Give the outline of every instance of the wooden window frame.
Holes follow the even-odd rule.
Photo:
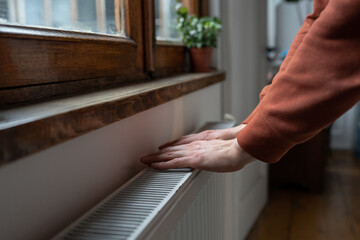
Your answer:
[[[144,9],[144,13],[145,19],[151,19],[151,21],[145,22],[146,31],[145,35],[146,49],[146,63],[147,69],[150,73],[152,78],[157,78],[174,75],[180,74],[185,72],[185,64],[186,50],[184,45],[178,42],[170,41],[156,40],[155,15],[155,0],[145,0]]]
[[[2,58],[0,65],[0,106],[4,106],[9,104],[33,101],[39,101],[53,97],[65,96],[89,92],[123,85],[133,81],[142,81],[162,77],[181,74],[186,72],[186,47],[178,42],[164,41],[156,41],[155,32],[155,11],[154,0],[114,0],[118,2],[124,1],[125,25],[127,36],[123,38],[115,36],[50,29],[8,25],[0,24],[0,54]],[[192,13],[200,14],[199,10],[200,2],[205,0],[183,0]]]
[[[50,29],[8,25],[0,25],[0,54],[2,58],[0,65],[0,105],[64,95],[74,94],[106,87],[116,86],[120,83],[146,79],[147,75],[144,68],[144,56],[142,14],[142,1],[124,0],[126,37],[122,37],[88,33],[83,33]]]

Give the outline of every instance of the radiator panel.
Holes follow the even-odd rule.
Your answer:
[[[144,170],[100,203],[54,238],[72,240],[79,239],[160,239],[198,239],[211,240],[224,239],[224,233],[225,179],[225,175],[202,171],[185,169],[162,171],[158,171],[149,168]],[[209,123],[202,129],[215,129],[235,126],[235,122],[224,122],[220,123]]]
[[[149,224],[159,212],[169,201],[173,196],[183,185],[186,181],[191,176],[192,172],[186,171],[158,171],[151,169],[146,169],[139,174],[130,181],[91,210],[85,216],[81,218],[73,224],[54,239],[136,239]]]
[[[224,239],[224,211],[223,207],[225,202],[224,193],[224,175],[211,173],[207,181],[200,190],[198,194],[178,222],[166,239],[169,240],[197,239],[212,240]]]

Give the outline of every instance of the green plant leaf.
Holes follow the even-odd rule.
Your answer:
[[[217,38],[221,31],[222,25],[221,20],[215,17],[206,17],[198,18],[195,16],[188,14],[188,10],[186,7],[182,7],[181,4],[176,5],[177,21],[176,29],[181,33],[182,39],[187,48],[194,47],[200,48],[205,46],[212,47],[216,47],[217,43]]]

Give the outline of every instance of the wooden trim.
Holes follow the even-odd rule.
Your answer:
[[[104,42],[81,42],[47,41],[28,39],[10,38],[8,39],[0,38],[0,52],[3,58],[0,64],[0,88],[16,87],[50,83],[63,82],[85,79],[93,79],[102,77],[119,76],[134,74],[143,72],[142,54],[138,53],[140,46],[131,42],[124,42],[120,44],[111,44]]]
[[[142,1],[125,0],[124,6],[125,32],[131,39],[138,43],[137,50],[137,56],[135,64],[140,71],[144,73],[145,72],[144,57],[145,53],[143,39],[144,35],[144,30],[142,25],[143,17],[143,12],[142,10],[144,6]],[[131,59],[126,59],[123,55],[122,59],[125,61],[129,61]]]
[[[154,57],[155,45],[156,41],[155,24],[155,13],[154,0],[144,0],[144,16],[143,20],[144,30],[145,60],[145,67],[148,72],[154,72],[155,70]]]
[[[184,47],[185,45],[179,40],[157,40],[156,42],[158,46],[171,46]]]
[[[71,95],[75,95],[80,93],[84,93],[96,91],[100,88],[105,90],[105,89],[122,86],[127,84],[131,82],[136,82],[140,80],[147,80],[150,78],[143,74],[134,74],[124,75],[120,76],[111,76],[92,79],[78,80],[44,84],[16,87],[10,88],[0,89],[0,108],[10,104],[28,103],[31,102],[54,98],[55,97],[65,97]]]
[[[200,16],[200,1],[202,0],[182,0],[182,4],[188,8],[189,14],[196,15],[196,16]]]
[[[187,7],[188,7],[189,13],[200,17],[207,16],[209,16],[209,0],[182,0],[182,4]]]
[[[185,72],[186,54],[186,50],[185,46],[183,46],[173,43],[175,44],[164,43],[166,44],[157,44],[155,52],[155,70],[154,77],[161,77],[173,75]]]
[[[39,151],[105,126],[120,120],[126,118],[184,95],[198,90],[225,79],[224,72],[207,73],[189,74],[148,82],[139,83],[123,87],[106,90],[88,94],[61,99],[25,106],[14,107],[0,111],[0,166]]]
[[[115,18],[116,32],[119,34],[121,34],[124,29],[123,18],[122,20],[123,12],[123,1],[119,0],[114,0],[114,8]]]
[[[198,0],[201,1],[200,6],[200,16],[209,16],[210,7],[209,4],[209,0]]]

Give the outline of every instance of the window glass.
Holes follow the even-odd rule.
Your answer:
[[[7,2],[3,0],[0,0],[0,20],[4,19],[2,20],[4,20],[8,19]]]
[[[45,20],[44,12],[42,8],[43,3],[42,0],[26,0],[28,1],[24,1],[25,5],[25,11],[24,15],[26,16],[26,24],[31,25],[40,25],[44,24]]]
[[[65,28],[66,26],[70,26],[72,25],[71,18],[71,10],[70,0],[53,0],[51,8],[52,6],[51,12],[53,13],[52,16],[53,23],[52,21],[52,26],[56,28]]]
[[[99,28],[97,25],[97,17],[95,1],[83,0],[77,0],[78,6],[78,11],[77,22],[76,20],[77,25],[76,28],[91,32],[92,31],[97,32]],[[98,16],[102,18],[104,16]]]
[[[177,19],[175,7],[178,1],[174,0],[155,0],[155,11],[156,17],[155,21],[156,27],[156,33],[157,39],[162,40],[176,40],[176,41],[180,40],[179,34],[176,29],[176,23]]]
[[[21,25],[43,27],[74,31],[88,32],[124,36],[125,34],[125,25],[123,4],[124,0],[0,0],[0,23],[14,24]]]

